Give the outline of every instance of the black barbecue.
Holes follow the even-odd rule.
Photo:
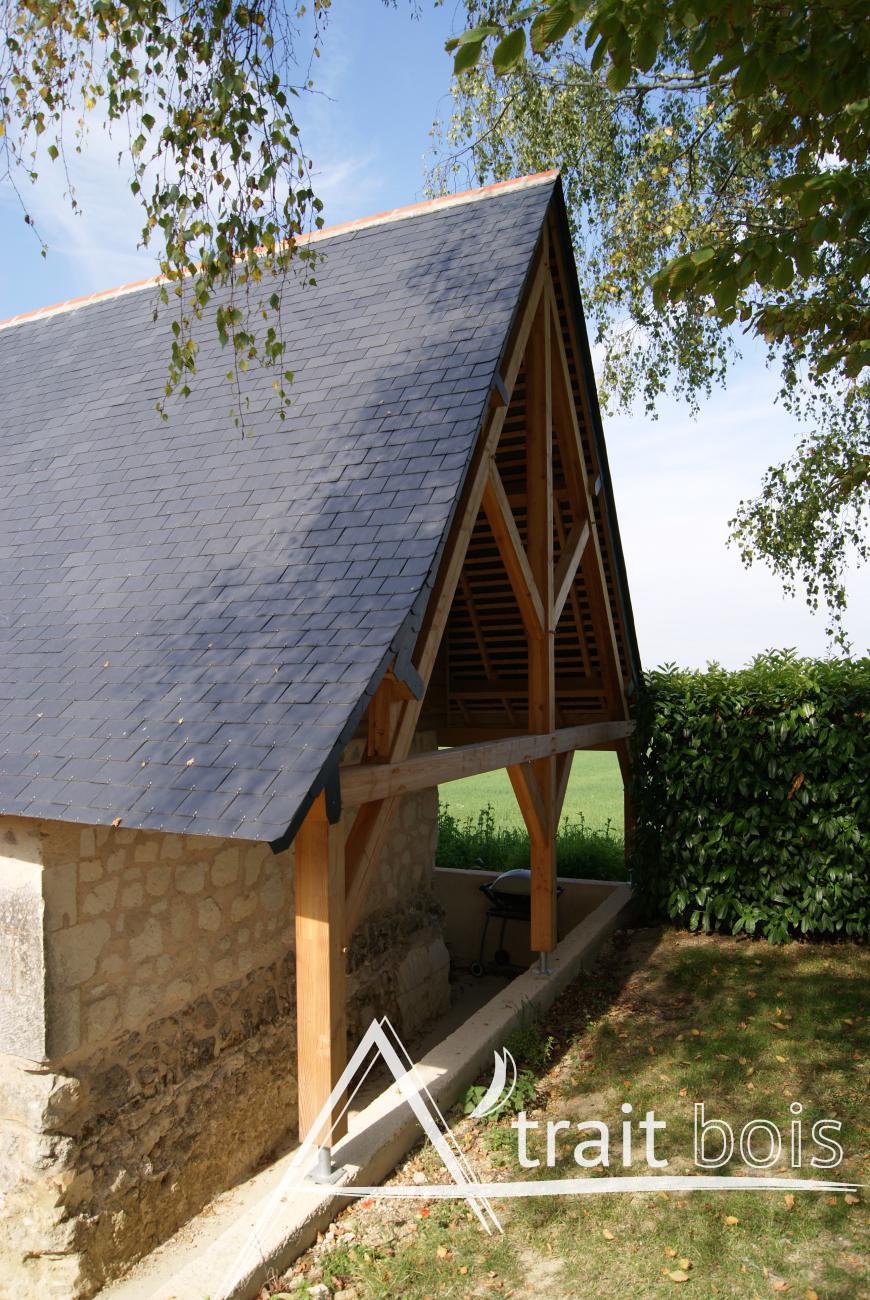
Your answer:
[[[504,966],[510,965],[510,953],[504,948],[505,931],[509,921],[530,922],[531,906],[531,871],[527,869],[516,869],[502,873],[494,879],[479,887],[492,904],[486,911],[478,959],[470,965],[471,973],[479,978],[485,973],[484,957],[487,936],[490,920],[502,921],[498,947],[494,955],[495,965]],[[557,886],[557,898],[563,891],[563,886]]]

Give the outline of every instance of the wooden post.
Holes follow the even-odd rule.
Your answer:
[[[298,1103],[300,1140],[308,1136],[319,1113],[346,1064],[346,1000],[344,915],[345,884],[344,873],[344,846],[340,826],[328,823],[324,794],[320,794],[309,811],[295,839],[295,909]],[[346,1118],[342,1116],[330,1133],[330,1123],[315,1135],[318,1146],[330,1146],[346,1132]],[[341,1102],[331,1118],[335,1121]]]
[[[527,391],[527,446],[526,451],[528,558],[543,612],[541,633],[528,637],[528,730],[534,734],[549,733],[555,729],[555,628],[554,617],[552,419],[550,311],[545,298],[529,338],[526,363]],[[531,926],[530,945],[533,951],[548,953],[555,948],[557,940],[556,907],[556,842],[555,837],[556,763],[553,757],[537,760],[532,766],[541,799],[546,836],[530,834],[531,862]]]

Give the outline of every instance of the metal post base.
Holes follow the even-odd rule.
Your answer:
[[[327,1146],[317,1147],[317,1162],[314,1169],[307,1176],[308,1180],[319,1185],[331,1185],[339,1182],[345,1172],[344,1165],[333,1168],[331,1148]]]
[[[534,970],[534,975],[538,978],[549,978],[553,972],[551,964],[551,953],[540,952],[538,955],[538,962]]]

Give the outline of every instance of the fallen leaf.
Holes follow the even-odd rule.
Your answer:
[[[805,1293],[805,1300],[819,1300],[818,1293],[812,1288],[808,1288]]]
[[[795,1196],[791,1193],[786,1193],[784,1196],[784,1202],[786,1207],[789,1211],[793,1209],[795,1204]]]
[[[111,825],[113,828],[117,828],[121,825],[122,821],[122,817],[118,817],[112,820]]]
[[[860,1203],[860,1198],[853,1194],[847,1193],[844,1198],[846,1203],[850,1205],[855,1205]]]
[[[677,1254],[676,1250],[669,1247],[664,1248],[664,1253],[667,1257],[671,1258],[675,1258]]]
[[[677,1283],[686,1283],[689,1279],[688,1275],[684,1270],[675,1270],[669,1271],[667,1275],[672,1282]]]
[[[608,1229],[604,1229],[602,1234],[605,1240],[611,1241],[615,1240],[615,1235]]]
[[[790,1288],[790,1284],[783,1279],[776,1279],[772,1281],[772,1289],[776,1292],[787,1292]]]
[[[724,1217],[724,1221],[726,1225],[731,1226],[737,1225],[740,1221],[738,1217],[733,1215],[728,1215]]]
[[[451,1256],[449,1251],[444,1245],[439,1245],[436,1249],[436,1256],[440,1259],[447,1259]]]
[[[468,1267],[464,1265],[459,1267],[459,1273],[462,1275],[466,1275],[468,1272]]]
[[[190,766],[194,764],[195,760],[192,756],[191,758],[186,761],[186,766]]]
[[[690,1260],[686,1258],[681,1258],[678,1260],[680,1269],[685,1270],[691,1269],[692,1265]]]

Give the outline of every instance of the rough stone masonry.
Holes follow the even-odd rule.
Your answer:
[[[90,1295],[293,1136],[296,1120],[293,849],[275,856],[267,844],[0,817],[0,1294],[69,1300]],[[406,797],[397,813],[374,893],[348,948],[349,1030],[352,1044],[375,1014],[388,1014],[404,1035],[448,1005],[448,961],[430,881],[438,826],[435,791]]]

